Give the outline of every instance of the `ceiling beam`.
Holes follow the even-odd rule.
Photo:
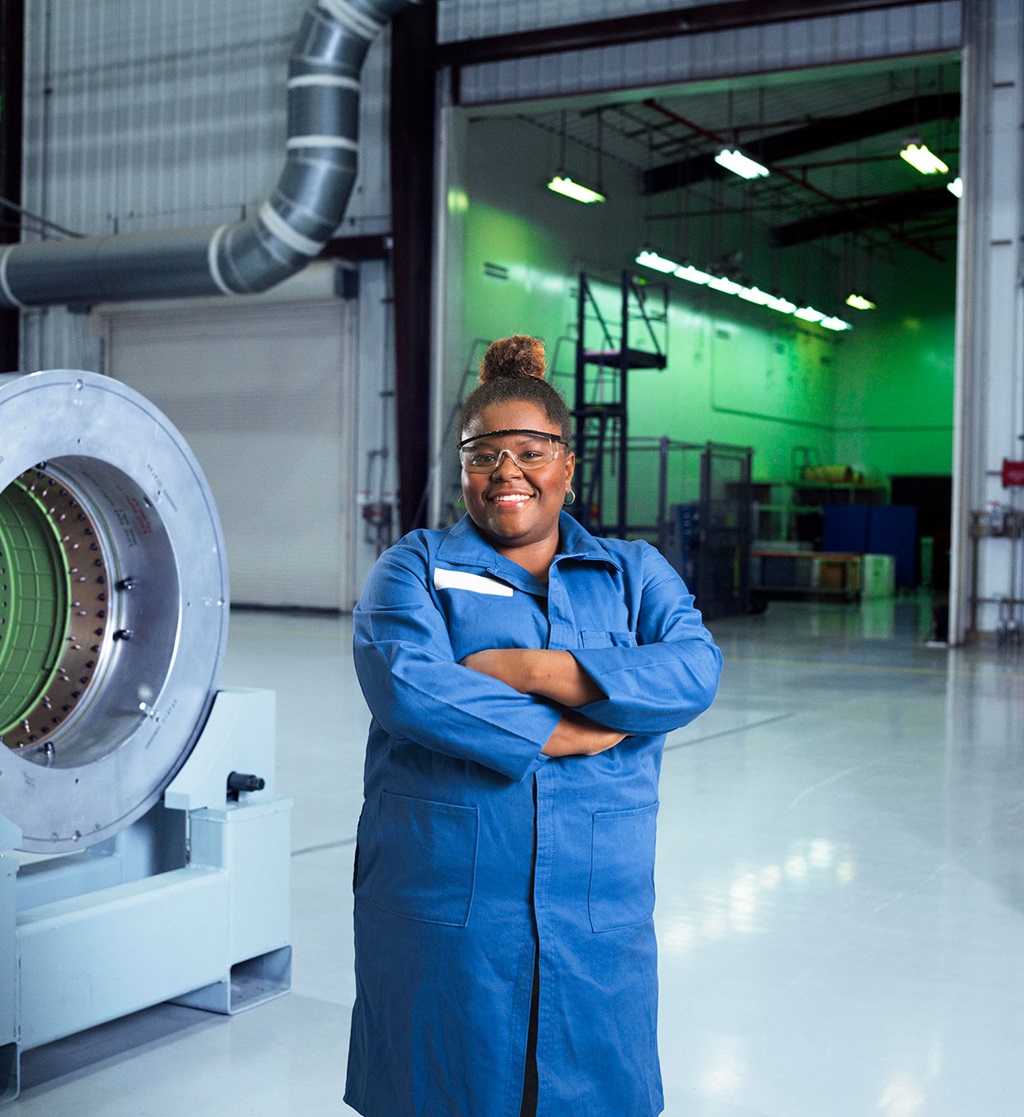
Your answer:
[[[811,182],[778,165],[769,164],[768,169],[773,176],[786,181],[821,200],[838,212],[846,212],[855,216],[855,227],[862,228],[867,224],[867,219],[862,216],[864,207],[859,207],[853,202],[826,192]],[[703,136],[721,147],[724,138],[681,116],[654,99],[648,99],[643,102],[645,106],[686,127],[696,134]],[[906,236],[901,229],[880,221],[873,226],[888,235],[893,241],[904,244],[940,262],[944,259],[927,246]]]
[[[704,33],[894,8],[912,8],[935,0],[773,0],[768,5],[762,0],[729,0],[719,3],[704,3],[680,9],[544,28],[530,31],[449,42],[438,45],[434,54],[435,66],[459,68],[484,63],[657,40]]]
[[[894,131],[911,128],[936,119],[958,119],[960,112],[960,93],[956,91],[911,98],[840,117],[819,120],[806,126],[774,134],[740,145],[746,153],[764,163],[778,163],[811,153]],[[642,174],[641,192],[647,196],[722,177],[729,173],[715,163],[713,154],[703,154],[654,167]]]
[[[812,216],[775,228],[770,236],[775,247],[789,247],[832,236],[884,226],[899,226],[937,211],[948,210],[951,218],[955,218],[957,199],[944,186],[896,194],[865,206],[853,206]]]

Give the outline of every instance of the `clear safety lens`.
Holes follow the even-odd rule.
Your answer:
[[[527,471],[539,468],[556,460],[562,442],[555,436],[529,432],[503,435],[499,437],[483,435],[460,446],[459,453],[463,468],[470,473],[488,474],[495,470],[503,454],[507,454],[520,469]]]

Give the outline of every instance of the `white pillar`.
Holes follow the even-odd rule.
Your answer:
[[[1024,508],[1024,490],[1003,488],[1000,471],[1003,459],[1024,460],[1024,128],[1024,12],[1020,0],[963,0],[963,68],[960,169],[965,190],[960,204],[952,542],[952,572],[949,641],[959,643],[969,636],[973,619],[978,633],[995,633],[1007,612],[998,599],[1024,597],[1024,541],[1004,538],[980,538],[976,550],[971,539],[971,512],[984,510],[988,501]],[[1024,608],[1016,608],[1017,618],[1024,621]],[[981,600],[972,609],[972,594]]]

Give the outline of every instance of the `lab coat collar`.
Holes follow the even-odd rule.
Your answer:
[[[436,560],[452,566],[483,568],[492,575],[528,592],[547,595],[547,587],[517,564],[498,554],[493,547],[481,534],[467,512],[460,521],[447,531],[436,552]],[[619,570],[622,564],[593,536],[565,511],[560,516],[561,548],[554,561],[558,563],[567,560],[603,563]]]
[[[622,570],[622,564],[603,544],[601,540],[591,534],[576,520],[566,512],[560,514],[560,527],[562,544],[555,561],[567,559],[602,562],[618,570]]]

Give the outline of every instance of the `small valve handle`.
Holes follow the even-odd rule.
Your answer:
[[[266,784],[264,779],[256,775],[232,771],[227,778],[227,786],[229,793],[250,792],[263,790]]]

